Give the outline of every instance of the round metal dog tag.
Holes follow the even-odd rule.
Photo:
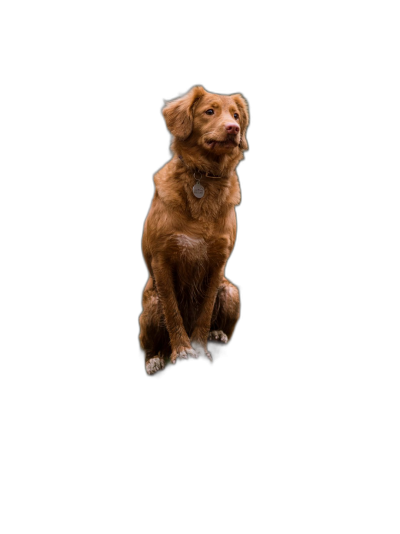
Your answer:
[[[197,182],[194,186],[193,189],[193,193],[196,198],[202,198],[204,195],[204,191],[205,193],[204,187],[199,183],[201,182]]]

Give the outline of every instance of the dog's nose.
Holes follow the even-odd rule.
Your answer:
[[[228,133],[232,134],[236,134],[238,133],[240,129],[238,125],[234,123],[226,123],[225,127]]]

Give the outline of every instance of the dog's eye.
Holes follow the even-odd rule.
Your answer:
[[[214,110],[213,109],[209,109],[204,112],[208,115],[212,115],[214,114]]]
[[[236,113],[235,112],[234,117],[236,120],[240,118],[239,117],[238,113]]]

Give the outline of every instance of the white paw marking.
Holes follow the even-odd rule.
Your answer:
[[[213,330],[215,331],[210,331],[208,339],[214,341],[222,341],[220,342],[226,343],[228,342],[228,338],[226,334],[221,330]]]
[[[192,357],[195,358],[199,357],[198,356],[197,352],[193,349],[188,349],[190,350],[186,350],[187,354]]]
[[[175,364],[178,357],[179,358],[184,359],[188,359],[189,356],[196,358],[198,357],[196,351],[191,348],[186,348],[180,347],[180,350],[171,354],[171,360],[170,358],[171,363]]]
[[[184,349],[184,350],[178,353],[177,356],[177,357],[185,359],[188,359],[188,355],[189,356],[196,358],[198,357],[198,356],[195,350],[191,349]]]
[[[200,347],[196,350],[199,358],[204,358],[204,359],[209,361],[212,362],[212,358],[210,353]]]
[[[163,359],[157,356],[147,360],[145,365],[146,371],[150,376],[160,370],[164,369],[165,364]]]

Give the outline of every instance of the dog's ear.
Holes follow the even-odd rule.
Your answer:
[[[176,137],[181,140],[187,139],[191,134],[193,126],[193,111],[195,106],[201,97],[207,93],[202,86],[195,86],[185,95],[179,98],[166,103],[166,104],[162,111],[169,131]]]
[[[234,94],[233,97],[239,109],[239,121],[241,130],[241,134],[240,147],[244,150],[248,150],[248,145],[246,137],[246,133],[249,123],[249,119],[248,104],[245,98],[240,94]]]

